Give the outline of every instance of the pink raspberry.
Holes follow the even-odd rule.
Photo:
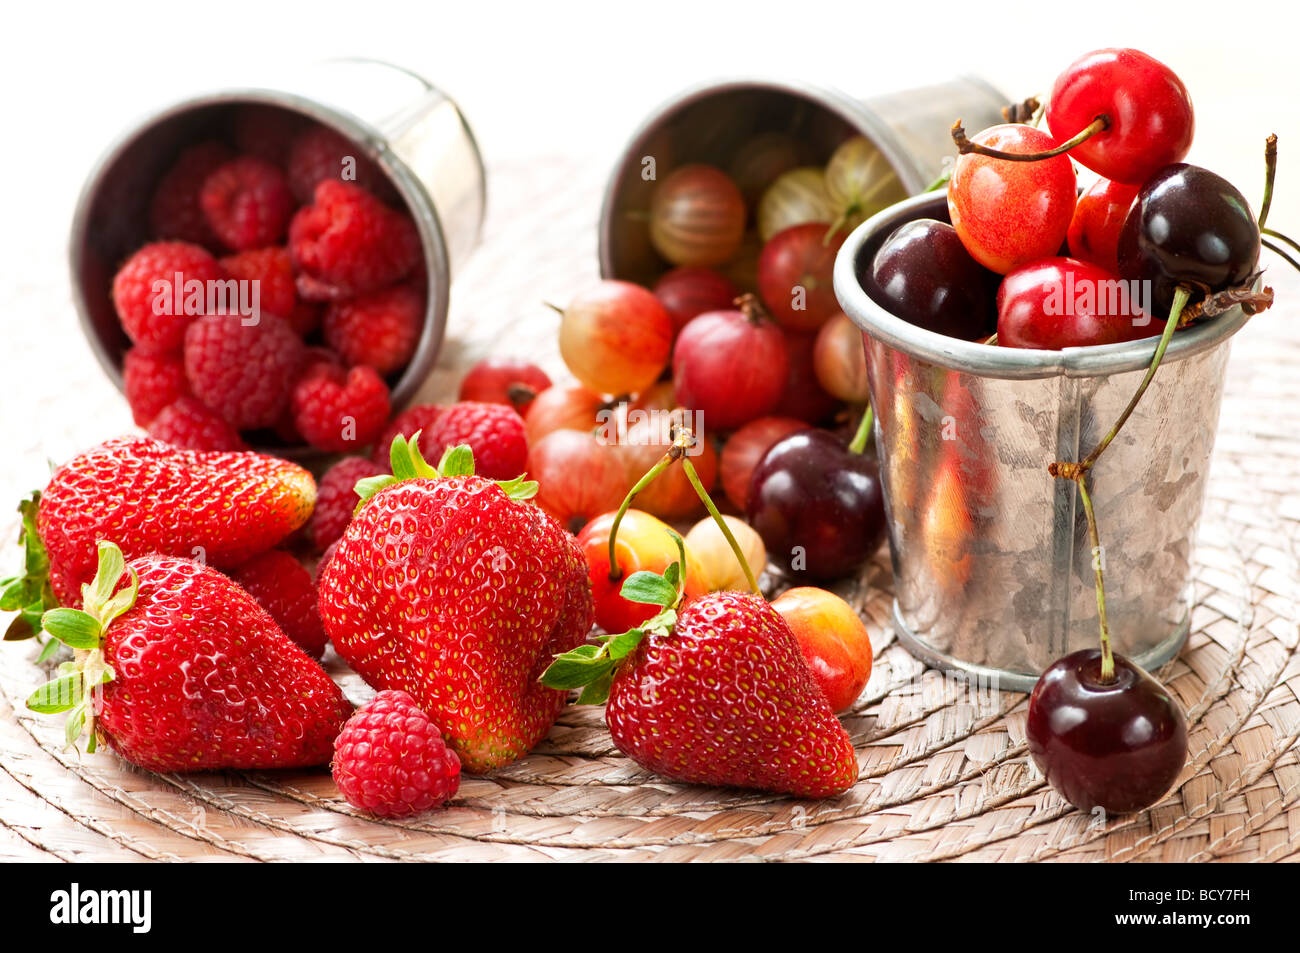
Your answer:
[[[435,466],[447,448],[467,443],[473,451],[476,473],[489,479],[508,480],[525,473],[528,449],[523,420],[513,408],[502,404],[467,401],[454,404],[441,414],[429,433],[427,441],[421,437],[421,452],[431,448],[434,453],[425,458]]]
[[[442,805],[456,794],[459,786],[460,760],[446,745],[438,728],[406,691],[385,690],[353,714],[336,740],[332,774],[344,798],[353,806],[381,817],[395,818],[411,816]]]
[[[326,300],[325,288],[336,297],[364,294],[398,282],[414,268],[421,255],[421,245],[417,230],[409,216],[389,208],[364,189],[352,183],[328,179],[317,185],[314,204],[303,207],[294,216],[289,228],[289,249],[300,274],[299,291],[310,300]],[[321,290],[321,298],[309,293],[303,282],[304,278]]]
[[[346,300],[332,303],[326,309],[323,321],[325,340],[350,365],[363,364],[373,367],[382,375],[386,376],[404,367],[411,359],[419,340],[425,317],[425,299],[423,294],[406,285],[397,285]]]
[[[182,151],[170,169],[159,182],[151,199],[148,215],[150,234],[157,238],[183,241],[211,248],[217,248],[220,243],[199,206],[199,192],[208,175],[230,159],[233,154],[225,144],[214,141],[205,141],[194,145]]]
[[[395,418],[376,442],[372,454],[372,461],[386,469],[390,466],[391,445],[397,435],[409,438],[418,431],[423,432],[420,441],[420,449],[426,460],[436,464],[437,459],[431,452],[430,434],[435,424],[446,408],[440,405],[428,404],[409,407]]]
[[[206,302],[209,282],[220,281],[227,276],[213,255],[197,245],[181,242],[156,242],[144,246],[132,255],[115,275],[112,292],[115,307],[127,336],[142,350],[156,355],[180,350],[188,326],[196,314],[204,313],[201,307],[196,311],[190,307],[191,303]]]
[[[384,428],[390,411],[389,392],[383,380],[373,368],[362,365],[345,372],[337,366],[318,363],[311,366],[292,387],[292,403],[294,424],[308,444],[317,449],[332,452],[356,451],[371,444]]]
[[[366,457],[350,456],[342,459],[325,472],[319,481],[315,507],[304,529],[305,536],[317,552],[323,552],[342,536],[352,517],[359,500],[354,488],[359,480],[387,473],[388,468],[377,465]]]
[[[203,402],[239,431],[272,426],[280,415],[289,397],[294,375],[300,367],[305,345],[285,321],[271,314],[263,314],[256,323],[249,324],[239,315],[208,315],[193,323],[185,336],[185,367],[192,391]]]
[[[205,179],[199,194],[200,205],[213,231],[226,246],[241,251],[270,245],[282,239],[295,206],[284,174],[270,163],[252,156],[241,156],[220,166]]]
[[[284,108],[268,104],[250,104],[237,108],[231,120],[231,134],[235,145],[241,153],[248,154],[272,163],[282,168],[286,165],[292,145],[308,122],[304,118]]]
[[[183,362],[179,356],[170,354],[154,355],[132,347],[125,353],[123,364],[124,392],[137,426],[147,427],[163,409],[189,391]]]
[[[183,395],[160,412],[147,428],[149,435],[168,444],[185,449],[203,451],[244,451],[249,449],[236,430],[216,413],[192,396]]]
[[[311,574],[288,551],[270,550],[245,563],[231,574],[233,579],[252,596],[272,617],[280,628],[312,658],[320,660],[328,640],[319,614],[317,589]]]
[[[263,311],[290,321],[298,302],[291,260],[287,248],[279,245],[235,253],[220,259],[220,264],[231,278],[242,281],[257,282],[259,308]]]
[[[339,133],[327,127],[318,125],[305,130],[294,139],[287,158],[287,173],[290,186],[299,203],[306,204],[311,202],[318,184],[324,180],[347,181],[344,177],[354,175],[355,183],[373,194],[388,198],[392,188],[383,172],[362,152],[361,148]]]

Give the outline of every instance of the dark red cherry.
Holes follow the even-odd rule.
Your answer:
[[[797,580],[824,581],[846,576],[859,567],[876,552],[885,537],[886,525],[879,468],[873,455],[851,452],[842,438],[823,430],[805,430],[791,434],[774,444],[755,467],[750,484],[747,510],[748,522],[761,534],[770,559]]]
[[[1133,49],[1102,49],[1087,54],[1070,65],[1056,80],[1044,115],[1053,136],[1062,141],[1072,138],[1100,116],[1106,116],[1110,125],[1070,150],[1071,157],[1109,180],[1140,185],[1161,166],[1180,161],[1191,147],[1195,125],[1192,104],[1184,84],[1171,69],[1148,55]]]
[[[1152,299],[1156,314],[1167,315],[1177,284],[1183,284],[1200,293],[1211,293],[1243,284],[1257,268],[1261,245],[1259,228],[1244,195],[1223,177],[1198,166],[1179,163],[1162,168],[1144,184],[1125,222],[1117,249],[1120,274],[1126,278],[1152,282]]]
[[[951,225],[932,219],[918,219],[899,226],[879,248],[872,261],[858,261],[858,280],[865,290],[892,314],[918,326],[937,333],[968,340],[983,339],[993,332],[993,291],[998,277],[974,260]]]
[[[1141,339],[1162,333],[1165,321],[1152,318],[1141,297],[1141,287],[1122,280],[1115,274],[1090,263],[1060,256],[1046,259],[1016,268],[1005,277],[997,295],[998,325],[998,345],[1006,347],[1058,350],[1063,348],[1107,344]]]
[[[1085,812],[1100,807],[1109,813],[1126,813],[1145,809],[1163,798],[1186,763],[1188,746],[1186,723],[1181,709],[1159,682],[1122,656],[1114,655],[1114,679],[1104,683],[1101,678],[1102,654],[1098,648],[1073,653],[1052,664],[1038,680],[1030,697],[1026,730],[1029,750],[1035,763],[1053,787],[1072,804]]]

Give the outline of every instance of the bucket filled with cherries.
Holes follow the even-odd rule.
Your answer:
[[[1136,49],[1105,49],[1082,56],[1057,77],[1046,104],[1031,99],[1004,110],[1005,121],[968,136],[960,119],[950,131],[958,156],[946,185],[879,213],[849,236],[837,258],[834,286],[842,306],[863,333],[895,576],[894,625],[908,648],[934,665],[997,678],[1004,687],[1032,690],[1027,723],[1030,753],[1053,786],[1080,809],[1125,812],[1147,807],[1164,795],[1186,763],[1186,725],[1178,703],[1145,671],[1173,658],[1187,635],[1191,553],[1218,416],[1230,337],[1253,315],[1273,303],[1261,280],[1261,247],[1287,258],[1292,241],[1266,226],[1276,162],[1276,138],[1265,143],[1265,189],[1257,215],[1240,190],[1210,170],[1184,162],[1195,133],[1192,102],[1174,71]]]

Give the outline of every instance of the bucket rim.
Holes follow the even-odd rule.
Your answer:
[[[1094,378],[1149,368],[1160,337],[1156,336],[1130,342],[1053,350],[993,347],[944,335],[919,327],[891,313],[872,299],[858,281],[854,264],[863,246],[877,235],[885,234],[908,221],[946,211],[946,199],[943,193],[922,193],[888,207],[858,226],[846,239],[837,256],[832,276],[836,296],[847,317],[868,337],[919,360],[948,369],[987,378],[1021,380],[1055,377]],[[1218,347],[1244,326],[1250,317],[1237,305],[1223,314],[1173,335],[1161,364],[1169,364]]]

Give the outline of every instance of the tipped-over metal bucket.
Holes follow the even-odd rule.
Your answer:
[[[877,214],[849,235],[835,263],[834,286],[841,305],[864,336],[889,528],[895,587],[894,624],[903,644],[928,664],[990,678],[1012,690],[1030,690],[1042,670],[1064,654],[1099,644],[1092,547],[1076,486],[1047,474],[1051,461],[1077,461],[1097,444],[1129,402],[1153,356],[1157,339],[1057,351],[1000,348],[957,340],[919,328],[889,313],[863,289],[856,274],[897,226],[917,218],[948,219],[944,195],[918,195]],[[1128,423],[1092,471],[1090,487],[1100,531],[1109,624],[1116,649],[1150,669],[1174,657],[1188,634],[1191,556],[1214,442],[1231,337],[1247,319],[1236,309],[1175,335],[1150,388]]]

